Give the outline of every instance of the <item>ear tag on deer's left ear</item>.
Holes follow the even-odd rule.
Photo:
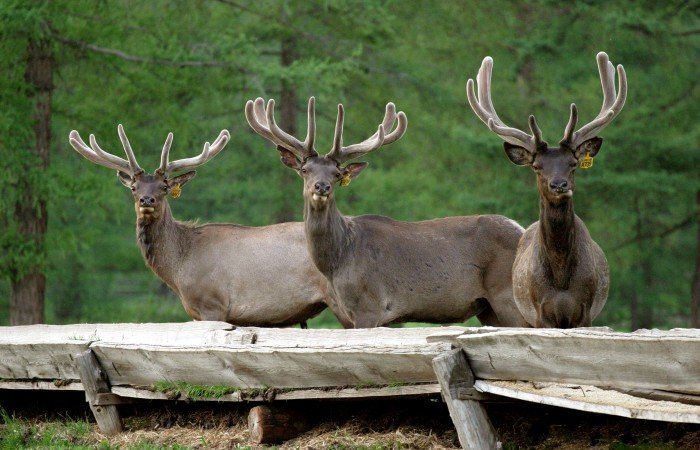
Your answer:
[[[345,187],[349,185],[351,181],[351,177],[349,174],[345,174],[341,179],[340,182],[340,186]]]
[[[593,163],[593,156],[592,158],[588,152],[587,152],[583,158],[581,160],[579,166],[582,169],[589,169],[592,167]]]
[[[180,197],[182,189],[180,185],[181,184],[177,184],[172,188],[171,189],[170,194],[173,199],[176,199]]]

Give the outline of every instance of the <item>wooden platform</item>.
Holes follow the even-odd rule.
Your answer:
[[[442,394],[449,407],[464,448],[490,448],[497,445],[497,439],[480,402],[488,398],[508,398],[625,417],[700,424],[700,330],[688,329],[618,333],[604,327],[571,330],[443,327],[439,328],[384,328],[353,330],[322,330],[238,328],[222,322],[189,322],[176,324],[90,324],[59,326],[0,327],[0,389],[83,390],[103,432],[116,433],[122,428],[117,409],[119,404],[147,400],[176,400],[229,402],[287,400],[411,397]],[[171,392],[163,384],[204,388],[224,388],[224,393],[189,398],[186,390]]]

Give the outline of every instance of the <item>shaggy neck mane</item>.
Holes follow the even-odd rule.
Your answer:
[[[576,263],[574,249],[576,240],[575,217],[572,198],[569,198],[558,204],[552,204],[541,196],[540,203],[539,238],[540,246],[543,250],[542,254],[546,261],[545,266],[551,269],[555,286],[560,289],[568,289],[570,275]]]
[[[136,229],[137,239],[143,257],[147,265],[162,279],[173,288],[174,274],[177,263],[183,256],[184,242],[187,238],[187,234],[192,231],[192,226],[174,220],[168,201],[164,200],[161,216],[157,219],[146,219],[137,217],[137,225]]]
[[[314,209],[308,200],[305,200],[304,216],[305,230],[309,252],[313,260],[320,272],[327,276],[331,276],[338,268],[347,249],[351,242],[352,235],[348,220],[341,214],[337,208],[334,197],[330,197],[324,209]]]

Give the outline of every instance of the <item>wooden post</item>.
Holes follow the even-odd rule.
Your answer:
[[[249,413],[248,420],[248,424],[251,441],[256,444],[279,443],[296,437],[311,428],[311,422],[306,415],[299,411],[294,411],[287,409],[273,407],[265,405],[261,405],[252,408]]]
[[[89,404],[98,425],[102,433],[106,435],[114,435],[122,432],[122,425],[116,405],[98,405],[98,394],[110,393],[110,388],[105,375],[91,350],[88,350],[81,353],[76,356],[76,364],[85,392],[86,400]]]
[[[488,449],[497,449],[501,447],[493,427],[489,420],[485,410],[479,402],[474,400],[460,400],[466,389],[472,389],[474,384],[474,377],[462,349],[455,349],[438,356],[432,360],[434,369],[452,420],[457,430],[459,440],[463,449],[483,450]]]

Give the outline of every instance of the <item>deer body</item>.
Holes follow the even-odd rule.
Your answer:
[[[583,221],[574,212],[571,199],[562,205],[551,205],[545,200],[541,201],[540,220],[529,226],[520,240],[513,268],[513,283],[514,297],[520,310],[527,321],[537,327],[552,327],[591,326],[592,318],[598,316],[606,301],[608,292],[609,274],[607,261],[602,250],[592,239]]]
[[[572,103],[569,121],[558,147],[548,147],[533,115],[529,116],[531,135],[504,124],[495,112],[490,94],[491,74],[493,62],[490,57],[485,58],[477,76],[478,98],[474,91],[474,82],[470,79],[467,84],[467,94],[470,105],[478,117],[495,133],[504,140],[504,149],[509,159],[516,165],[528,166],[536,173],[540,200],[540,218],[525,231],[520,241],[513,267],[513,290],[515,302],[528,323],[533,326],[566,328],[591,325],[592,320],[600,313],[607,299],[609,280],[608,264],[602,250],[592,239],[584,223],[574,212],[573,197],[575,186],[574,174],[580,159],[596,157],[603,140],[596,135],[622,110],[626,97],[627,85],[623,66],[618,66],[619,92],[615,94],[614,75],[615,69],[604,52],[597,55],[598,65],[604,97],[601,111],[593,121],[574,131],[578,117],[576,105]]]
[[[171,178],[171,173],[202,164],[222,150],[228,139],[228,133],[224,131],[211,147],[207,143],[200,157],[168,163],[168,155],[172,134],[168,135],[161,159],[161,167],[152,174],[146,174],[137,164],[121,126],[119,131],[129,162],[101,150],[91,134],[89,148],[74,130],[70,135],[71,145],[82,155],[93,162],[117,170],[120,181],[133,192],[135,204],[137,241],[146,263],[179,297],[188,315],[193,319],[223,321],[242,326],[285,326],[300,323],[318,314],[330,301],[328,283],[322,274],[316,270],[308,254],[302,223],[286,223],[260,227],[249,227],[232,224],[213,224],[197,225],[174,220],[166,195],[179,189],[195,176],[194,170]],[[348,321],[341,317],[341,322],[348,326]]]
[[[342,145],[343,110],[340,104],[333,150],[325,156],[319,156],[313,148],[315,125],[313,97],[309,103],[309,132],[304,144],[280,130],[274,124],[274,103],[271,99],[265,111],[262,99],[246,104],[246,117],[254,130],[276,144],[284,163],[298,172],[304,180],[304,224],[309,252],[314,263],[329,281],[337,305],[333,306],[357,328],[377,327],[396,322],[421,321],[441,323],[462,321],[475,315],[485,324],[497,326],[528,326],[512,300],[511,270],[522,228],[509,219],[499,216],[452,217],[411,223],[374,215],[352,217],[342,215],[337,208],[333,190],[336,183],[346,184],[366,167],[368,163],[351,163],[341,167],[345,161],[367,153],[400,138],[407,125],[403,113],[396,114],[393,104],[388,104],[384,120],[377,133],[362,143],[346,146]],[[385,135],[384,130],[390,130],[398,116],[399,124],[395,130]]]
[[[353,217],[341,215],[334,204],[328,205],[327,212],[316,211],[307,204],[305,208],[305,223],[309,252],[318,268],[330,282],[344,315],[348,316],[357,328],[376,327],[396,322],[415,321],[439,323],[460,322],[478,314],[484,322],[494,326],[525,326],[512,300],[510,270],[522,229],[504,217],[494,216],[453,217],[417,222],[399,222],[383,216],[369,215]]]
[[[303,322],[325,309],[328,295],[326,279],[315,269],[307,251],[302,223],[285,223],[262,227],[248,227],[231,224],[192,225],[174,220],[166,201],[163,219],[154,222],[137,219],[137,240],[146,264],[178,295],[188,315],[195,320],[210,320],[223,321],[242,326],[287,326]],[[288,268],[289,262],[295,262],[293,271]]]

